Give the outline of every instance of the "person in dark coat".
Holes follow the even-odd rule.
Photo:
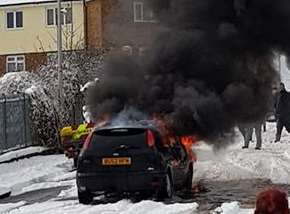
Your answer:
[[[280,140],[282,131],[284,127],[285,127],[288,132],[290,132],[290,96],[289,92],[286,91],[285,86],[283,83],[280,83],[280,91],[276,97],[275,102],[275,114],[277,122],[277,129],[275,142],[279,142]]]

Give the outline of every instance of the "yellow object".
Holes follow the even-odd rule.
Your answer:
[[[71,126],[67,126],[69,127],[65,127],[61,130],[60,135],[61,137],[65,137],[72,136],[74,132],[75,131],[73,131]]]
[[[84,123],[85,124],[80,124],[77,129],[73,130],[72,126],[68,126],[61,129],[60,134],[63,143],[64,139],[64,138],[69,139],[71,139],[71,142],[77,142],[82,139],[83,136],[87,135],[91,132],[92,128],[93,127],[88,127],[88,124]]]
[[[79,126],[73,135],[72,138],[73,141],[77,141],[77,140],[81,139],[82,136],[88,134],[87,128],[87,124],[83,124],[79,125]]]

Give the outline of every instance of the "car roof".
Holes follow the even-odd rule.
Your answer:
[[[100,127],[95,128],[95,132],[103,130],[121,129],[149,129],[154,131],[159,132],[157,128],[153,125],[149,125],[137,124],[131,125],[133,124],[127,125],[114,125],[108,124],[110,125],[107,125]]]

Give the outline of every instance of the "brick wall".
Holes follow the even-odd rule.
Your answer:
[[[137,0],[105,0],[103,4],[107,3],[104,7],[103,18],[103,33],[104,45],[107,46],[119,47],[131,45],[134,50],[138,50],[139,47],[150,47],[153,41],[157,38],[160,33],[166,31],[166,28],[162,27],[158,22],[134,22],[134,17],[133,2]],[[146,0],[138,0],[139,3],[141,1],[146,2]]]
[[[25,57],[25,63],[26,71],[28,71],[33,72],[37,70],[40,65],[45,63],[47,59],[47,54],[45,53],[28,53],[26,54],[14,54],[17,55],[24,55]],[[6,59],[7,55],[0,55],[0,76],[3,76],[6,72]]]
[[[0,56],[0,78],[3,74],[4,75],[6,68],[6,57],[4,56]]]
[[[101,0],[95,0],[87,2],[87,33],[87,45],[88,49],[94,49],[98,48],[102,46],[102,4]]]
[[[33,72],[33,71],[37,70],[40,65],[46,63],[47,58],[47,54],[45,53],[27,53],[29,54],[25,54],[25,60],[26,70],[29,71]]]

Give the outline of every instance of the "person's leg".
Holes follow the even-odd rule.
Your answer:
[[[244,134],[245,132],[244,141],[244,146],[241,148],[245,149],[243,148],[248,148],[249,147],[250,137],[251,136],[253,132],[252,128],[245,128],[244,131],[245,129]]]
[[[263,132],[266,132],[266,121],[264,121],[263,124]]]
[[[244,146],[241,148],[245,149],[243,148],[248,148],[248,144],[246,147],[246,143],[247,135],[246,128],[243,126],[239,126],[239,129],[243,137],[244,141]]]
[[[262,145],[262,138],[261,134],[262,130],[261,128],[261,124],[257,124],[255,127],[255,133],[257,142],[256,145],[256,149],[260,149]]]
[[[283,124],[280,118],[279,120],[278,118],[277,122],[277,126],[276,137],[275,142],[276,142],[280,141],[281,137],[281,135],[283,128]]]
[[[255,128],[251,127],[246,130],[248,130],[248,134],[247,138],[248,136],[248,140],[249,142],[253,141],[252,138],[254,130],[254,129]]]
[[[246,135],[246,128],[242,126],[238,126],[239,130],[241,133],[244,139],[245,139]]]

